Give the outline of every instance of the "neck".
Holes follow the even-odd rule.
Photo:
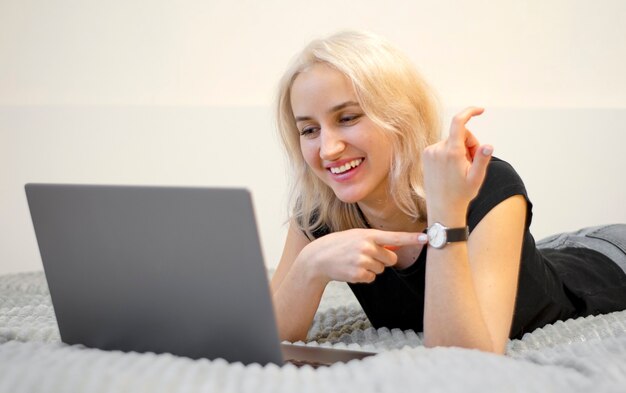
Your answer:
[[[424,230],[426,224],[411,217],[401,211],[394,202],[388,198],[384,200],[379,200],[372,202],[358,202],[358,205],[368,222],[373,229],[402,232],[420,232]]]

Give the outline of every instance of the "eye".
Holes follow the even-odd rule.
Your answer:
[[[301,130],[300,131],[300,136],[303,137],[311,138],[312,137],[319,131],[319,127],[313,126],[306,126]]]
[[[359,114],[343,114],[345,115],[341,115],[339,119],[339,123],[349,125],[354,123],[363,115]]]

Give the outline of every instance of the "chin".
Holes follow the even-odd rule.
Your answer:
[[[352,193],[339,193],[335,192],[335,196],[341,201],[348,204],[360,202],[363,199],[361,195],[357,195]]]
[[[347,198],[349,199],[343,198],[338,197],[339,200],[344,203],[348,204],[352,204],[356,203],[361,199],[355,199]]]

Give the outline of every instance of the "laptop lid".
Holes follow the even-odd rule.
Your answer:
[[[282,359],[269,288],[250,193],[243,189],[82,185],[27,184],[25,188],[46,277],[63,342],[108,350],[168,353],[195,358],[222,358],[233,361],[282,364]]]

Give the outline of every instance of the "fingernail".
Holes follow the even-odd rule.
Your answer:
[[[485,156],[488,156],[492,154],[493,152],[493,147],[489,146],[485,146],[482,151]]]
[[[425,234],[422,234],[418,235],[418,241],[422,243],[426,243],[428,240],[428,236]]]

